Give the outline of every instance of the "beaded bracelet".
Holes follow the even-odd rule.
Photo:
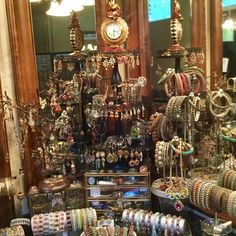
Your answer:
[[[67,210],[66,213],[66,227],[68,231],[72,231],[72,217],[71,210]]]
[[[227,203],[227,211],[228,215],[233,216],[235,215],[233,215],[234,211],[233,206],[233,201],[236,195],[236,193],[234,190],[231,194],[230,192]]]
[[[180,235],[180,226],[179,225],[181,218],[180,216],[176,218],[176,234],[179,235]]]
[[[156,217],[155,228],[158,233],[158,235],[161,235],[161,220],[163,216],[163,213],[161,213]]]
[[[72,231],[77,231],[77,226],[78,222],[77,215],[77,210],[73,209],[72,208],[71,214],[72,212]]]
[[[227,206],[229,195],[234,191],[226,189],[225,189],[222,195],[222,197],[221,204],[222,202],[221,207],[221,211],[225,213],[227,213]]]
[[[31,226],[30,225],[30,219],[26,218],[15,218],[17,219],[12,219],[10,222],[10,226],[21,225]]]
[[[236,172],[233,173],[235,174],[233,174],[229,188],[229,189],[234,190],[235,190],[236,178]]]
[[[140,230],[140,223],[141,219],[140,218],[142,212],[143,214],[144,210],[138,210],[135,212],[134,219],[135,225],[135,229],[138,233]]]
[[[223,170],[219,175],[218,181],[218,185],[223,187],[224,185],[224,178],[226,174],[228,171],[227,169]]]

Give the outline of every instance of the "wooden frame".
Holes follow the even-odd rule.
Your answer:
[[[38,100],[38,80],[36,66],[36,62],[32,30],[29,0],[6,0],[6,6],[7,12],[9,33],[13,66],[13,70],[15,81],[16,92],[17,102],[24,104],[35,104]],[[23,163],[25,187],[27,192],[29,188],[37,183],[40,177],[40,170],[33,163],[31,156],[34,144],[33,140],[34,140],[31,132],[29,129],[29,137],[24,146],[25,151],[24,156]]]
[[[210,51],[211,57],[211,90],[216,89],[219,84],[219,82],[222,78],[222,59],[223,55],[222,34],[222,19],[223,15],[222,10],[222,0],[210,0],[210,10],[211,8],[210,14],[211,12],[210,19],[211,19],[210,23],[210,27],[211,31],[210,30],[210,35],[211,53]]]
[[[34,103],[38,101],[38,81],[36,69],[35,54],[29,3],[29,0],[5,0],[6,3],[11,47],[17,98],[18,102],[25,103]],[[130,76],[144,75],[149,78],[150,53],[149,32],[149,28],[147,18],[147,0],[120,0],[125,16],[130,27],[130,35],[135,35],[130,37],[127,43],[127,48],[131,50],[136,49],[140,50],[141,65],[139,71],[130,72]],[[221,76],[222,55],[221,24],[220,12],[221,6],[221,0],[211,0],[211,72],[218,70]],[[192,46],[206,45],[205,31],[204,27],[205,23],[205,16],[202,8],[207,0],[199,0],[197,1],[192,1],[194,10],[193,19],[193,33]],[[34,143],[31,138],[31,133],[25,147],[25,157],[23,161],[23,167],[25,171],[25,186],[27,191],[31,186],[36,184],[40,178],[40,168],[38,168],[32,163],[31,154],[31,150],[33,150]],[[100,31],[101,22],[104,18],[106,13],[105,0],[96,0],[96,24],[98,43],[98,47],[102,46]],[[149,82],[149,85],[143,93],[145,97],[149,97],[151,91]],[[0,150],[6,150],[7,146],[5,140],[0,140],[1,144]],[[6,165],[4,175],[8,175],[10,171],[9,166]],[[213,85],[217,82],[213,79]],[[0,129],[4,125],[0,124]]]

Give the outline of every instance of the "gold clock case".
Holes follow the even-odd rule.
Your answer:
[[[119,17],[115,19],[107,18],[104,20],[101,26],[101,35],[103,39],[106,43],[112,47],[120,47],[118,46],[125,42],[128,37],[129,31],[128,25],[127,24],[124,19],[123,19]],[[109,24],[119,24],[121,29],[121,34],[118,38],[114,39],[111,39],[107,34],[107,26],[111,25]]]

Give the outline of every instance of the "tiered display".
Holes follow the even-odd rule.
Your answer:
[[[149,172],[140,173],[136,172],[116,173],[95,173],[91,172],[85,174],[85,193],[87,206],[95,208],[97,212],[104,213],[108,213],[112,211],[119,212],[126,208],[139,208],[150,209],[151,205],[150,184],[150,176]]]

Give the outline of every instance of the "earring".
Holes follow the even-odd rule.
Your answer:
[[[115,62],[116,64],[116,60],[113,56],[112,54],[109,60],[109,64],[110,64],[113,69],[114,67]]]
[[[197,60],[199,64],[203,64],[205,59],[205,57],[203,51],[202,51],[198,53],[197,54]]]
[[[189,57],[190,63],[191,65],[195,65],[197,61],[197,57],[195,53],[196,52],[192,52],[190,55],[190,59]]]
[[[139,56],[137,54],[136,59],[136,65],[139,66],[140,65]],[[152,60],[152,64],[153,66],[153,62]],[[153,58],[153,57],[152,56],[152,58]]]
[[[135,59],[133,55],[131,55],[130,58],[130,65],[131,69],[134,69],[135,67]]]
[[[105,58],[103,62],[102,61],[103,66],[105,69],[106,70],[107,70],[109,66],[109,62],[107,58]]]

